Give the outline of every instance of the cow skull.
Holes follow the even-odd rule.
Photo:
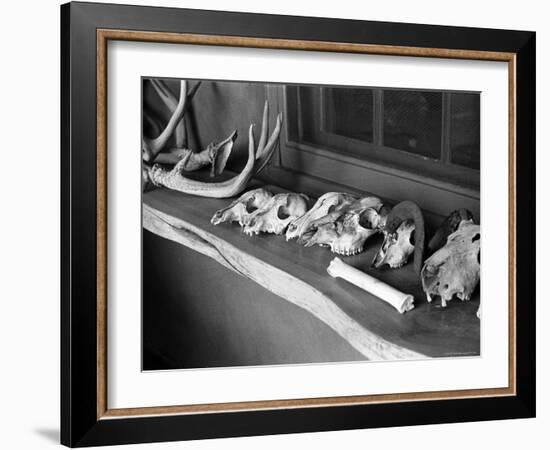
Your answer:
[[[251,214],[269,202],[273,195],[272,193],[262,188],[258,188],[247,192],[242,195],[225,208],[219,210],[212,216],[211,223],[215,225],[226,222],[238,222],[240,226],[244,226],[247,222]]]
[[[283,233],[291,222],[305,214],[309,208],[307,203],[308,197],[303,194],[291,193],[283,193],[275,195],[264,205],[248,216],[244,229],[245,234],[250,235],[256,235],[262,232],[279,235]]]
[[[441,299],[441,306],[445,307],[447,302],[455,295],[463,301],[469,300],[480,279],[480,226],[475,224],[470,220],[463,220],[455,232],[449,235],[446,244],[425,261],[421,274],[423,288],[430,303],[433,295],[439,295]]]

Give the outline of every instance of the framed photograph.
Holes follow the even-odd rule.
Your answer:
[[[61,7],[62,277],[61,353],[62,357],[61,441],[70,447],[531,417],[535,413],[535,33],[530,32],[70,2]]]

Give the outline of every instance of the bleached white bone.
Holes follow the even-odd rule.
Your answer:
[[[340,258],[337,257],[332,260],[326,271],[333,277],[341,278],[376,296],[394,307],[398,312],[402,314],[414,308],[414,296],[404,293],[369,275],[343,262]]]

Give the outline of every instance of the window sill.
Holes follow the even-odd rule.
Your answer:
[[[375,171],[410,180],[440,189],[452,192],[479,200],[480,196],[479,189],[471,188],[443,181],[426,175],[422,175],[406,170],[395,167],[391,167],[390,165],[367,160],[360,158],[354,156],[350,153],[325,149],[319,146],[291,141],[287,141],[287,147],[318,155],[345,163],[367,168]]]

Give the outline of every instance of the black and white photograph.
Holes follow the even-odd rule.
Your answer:
[[[225,367],[480,357],[480,326],[482,319],[480,287],[481,248],[480,197],[480,92],[376,86],[293,84],[143,76],[141,81],[142,123],[141,149],[142,219],[142,371]]]
[[[146,450],[351,450],[357,448],[392,450],[511,450],[544,448],[550,426],[550,337],[547,274],[550,270],[549,207],[550,134],[544,128],[550,120],[550,35],[545,3],[533,1],[493,3],[468,0],[447,4],[434,0],[370,2],[171,0],[30,1],[5,3],[2,18],[3,91],[2,254],[2,400],[0,449],[115,448]]]

